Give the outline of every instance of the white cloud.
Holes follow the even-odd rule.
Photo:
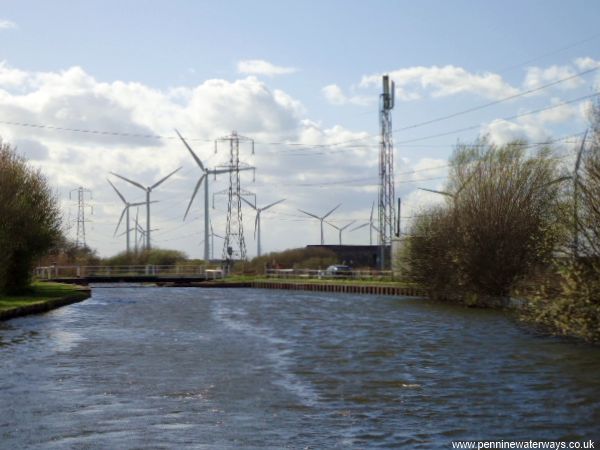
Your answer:
[[[593,58],[587,57],[579,57],[581,58],[576,58],[574,61],[575,66],[581,71],[592,69],[600,66],[600,61],[594,60]]]
[[[330,104],[335,105],[341,105],[352,104],[364,106],[369,104],[373,102],[371,98],[364,96],[346,96],[338,85],[334,84],[330,84],[322,88],[322,92],[325,98]]]
[[[5,29],[16,29],[18,28],[17,24],[9,20],[4,19],[0,19],[0,30]]]
[[[258,59],[251,60],[243,60],[238,62],[237,69],[239,73],[251,75],[259,75],[274,76],[295,73],[297,69],[290,67],[277,66],[267,61]]]
[[[432,97],[442,97],[466,93],[474,94],[493,99],[497,99],[516,94],[518,90],[503,80],[500,75],[488,72],[480,74],[471,73],[463,68],[451,65],[441,66],[418,66],[400,69],[389,72],[390,78],[396,82],[396,98],[402,100],[412,100],[418,98],[424,93],[428,93]],[[363,76],[360,87],[379,86],[381,82],[381,74]]]
[[[583,105],[577,105],[563,104],[560,98],[552,98],[550,102],[554,107],[535,114],[523,116],[511,121],[502,119],[496,119],[487,124],[482,127],[482,134],[489,134],[492,141],[500,145],[504,144],[513,140],[520,139],[527,140],[531,142],[543,142],[552,138],[553,133],[551,127],[564,125],[575,120],[581,121],[582,117],[582,109]]]
[[[562,79],[574,76],[577,73],[572,66],[566,65],[562,66],[554,65],[547,68],[531,67],[527,69],[526,75],[523,84],[525,89],[534,89],[546,84],[548,84]],[[556,85],[562,89],[574,89],[585,83],[579,76]]]
[[[268,250],[302,246],[314,242],[314,236],[306,233],[307,222],[298,216],[296,207],[329,210],[331,202],[344,204],[334,219],[340,221],[355,218],[357,205],[370,205],[373,195],[372,188],[366,184],[297,187],[302,178],[309,183],[368,177],[376,182],[377,149],[375,143],[366,132],[356,132],[338,125],[327,127],[306,117],[306,110],[300,101],[282,90],[272,89],[265,83],[251,76],[232,81],[211,79],[192,87],[174,87],[164,90],[156,89],[141,83],[120,81],[100,82],[79,66],[55,72],[30,72],[16,69],[3,62],[0,66],[0,117],[7,121],[67,128],[154,135],[173,136],[176,127],[186,136],[204,162],[211,167],[229,160],[225,146],[214,153],[213,139],[235,130],[258,141],[254,157],[242,145],[242,159],[257,166],[256,183],[252,186],[250,173],[243,173],[243,188],[257,192],[259,204],[289,198],[264,221],[263,247]],[[98,248],[103,256],[123,249],[124,238],[114,239],[112,235],[120,210],[119,201],[106,181],[111,170],[149,185],[180,165],[182,170],[152,194],[152,199],[161,202],[152,207],[152,225],[160,229],[155,236],[155,245],[181,249],[193,256],[201,256],[202,220],[189,220],[202,215],[202,195],[197,198],[187,222],[180,222],[198,175],[197,168],[181,143],[175,139],[158,139],[75,132],[0,124],[0,136],[18,146],[20,152],[41,168],[64,201],[69,191],[81,185],[94,191],[95,212],[93,230],[88,230],[89,243]],[[210,210],[216,232],[223,232],[225,213],[224,197],[215,197],[216,210]],[[117,179],[112,179],[129,201],[143,201],[143,192]],[[215,192],[226,188],[226,177],[211,180],[211,190]],[[307,146],[287,146],[276,142],[307,142]],[[245,211],[247,230],[251,230],[253,215]],[[350,140],[347,145],[322,148],[321,144],[331,144]],[[251,231],[247,236],[249,254],[254,253]],[[327,230],[327,242],[333,242],[335,231]],[[357,234],[347,237],[363,243],[364,238]]]
[[[13,68],[8,65],[6,61],[0,61],[0,88],[5,88],[13,86],[19,86],[24,84],[27,80],[28,76],[27,72],[17,69]]]

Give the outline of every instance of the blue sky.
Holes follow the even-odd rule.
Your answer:
[[[66,193],[81,184],[93,190],[96,209],[89,242],[105,256],[123,248],[123,239],[111,237],[121,208],[105,178],[114,170],[148,183],[180,165],[185,168],[158,193],[156,245],[184,249],[192,256],[202,255],[201,219],[180,222],[197,175],[186,150],[175,140],[152,141],[30,129],[1,122],[21,122],[71,128],[173,135],[172,129],[177,126],[186,136],[210,141],[233,128],[257,140],[257,156],[246,158],[258,168],[256,184],[246,186],[257,193],[261,205],[285,196],[288,200],[263,218],[263,247],[265,252],[317,242],[318,224],[298,216],[297,207],[323,213],[340,202],[344,204],[332,220],[342,225],[351,220],[364,221],[376,196],[377,142],[367,137],[378,132],[377,103],[381,73],[390,73],[398,87],[398,101],[393,114],[394,128],[402,128],[519,94],[596,68],[600,59],[600,3],[593,1],[369,1],[286,2],[262,1],[194,2],[190,1],[4,1],[0,12],[0,134],[45,171],[61,196],[67,218],[71,207]],[[509,120],[501,119],[593,94],[599,88],[599,70],[584,75],[482,110],[396,133],[397,192],[406,201],[406,226],[412,214],[437,199],[416,190],[417,186],[434,188],[443,186],[444,164],[458,139],[469,142],[486,131],[499,143],[517,137],[536,142],[579,133],[585,129],[586,100]],[[329,151],[295,150],[293,145],[265,145],[269,142],[328,144],[360,138],[365,147],[332,146]],[[213,155],[210,142],[195,141],[199,154],[211,164],[219,162],[222,155]],[[365,230],[344,234],[345,243],[364,243],[369,239]],[[248,211],[248,253],[254,253],[252,212]],[[216,227],[222,227],[224,204],[212,211]],[[568,153],[576,143],[576,137],[557,147],[557,152]],[[140,199],[134,188],[118,184],[132,201]],[[327,230],[327,241],[334,243],[338,234],[333,228]],[[203,205],[200,201],[193,207],[200,218]],[[402,143],[442,133],[446,136]],[[225,181],[216,181],[215,189],[223,188]],[[365,182],[343,184],[355,178]]]

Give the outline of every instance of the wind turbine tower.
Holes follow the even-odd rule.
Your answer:
[[[145,191],[146,195],[146,202],[145,200],[146,208],[146,248],[148,251],[151,247],[151,243],[150,212],[150,195],[153,189],[157,187],[169,178],[174,174],[182,168],[180,166],[179,168],[170,173],[152,185],[146,187],[139,183],[120,175],[113,172],[109,172],[113,175]]]
[[[342,227],[338,227],[338,226],[330,222],[327,222],[328,224],[337,230],[338,230],[339,236],[339,244],[341,247],[342,243],[342,232],[357,221],[353,220],[351,222],[346,225]]]
[[[112,187],[124,204],[125,205],[121,214],[119,220],[115,229],[114,236],[116,234],[122,221],[124,216],[126,217],[126,251],[129,255],[130,251],[130,211],[130,207],[135,206],[140,206],[145,204],[145,202],[131,203],[127,202],[123,195],[118,190],[111,181],[107,179],[108,182]],[[136,219],[136,226],[137,224],[137,217]]]
[[[204,260],[209,261],[210,248],[209,241],[209,229],[210,225],[209,210],[209,175],[214,175],[215,179],[217,174],[229,173],[233,169],[229,168],[223,169],[210,169],[204,166],[204,165],[200,159],[181,135],[178,130],[175,130],[177,134],[192,156],[202,172],[203,172],[196,185],[190,200],[184,216],[184,220],[186,219],[194,199],[201,185],[204,181]]]
[[[262,212],[286,200],[284,199],[279,200],[261,208],[259,208],[254,204],[251,203],[242,197],[242,200],[246,203],[256,211],[254,235],[257,240],[257,256],[261,256],[261,224],[260,220]]]
[[[391,111],[394,107],[395,95],[395,83],[389,80],[389,75],[383,75],[383,92],[380,96],[380,131],[379,176],[380,180],[378,200],[380,260],[380,266],[383,271],[385,265],[384,256],[386,246],[391,246],[391,242],[395,232],[395,206],[394,177],[394,161],[392,131],[392,118]]]
[[[374,212],[374,203],[373,201],[369,221],[354,228],[350,230],[351,232],[369,226],[369,245],[373,246],[373,235],[372,231],[374,230],[378,233],[378,229],[374,224],[373,218]]]
[[[217,152],[219,142],[229,144],[229,164],[216,167],[229,173],[229,187],[227,192],[228,198],[226,229],[224,244],[222,255],[222,259],[227,261],[232,259],[236,255],[241,260],[246,260],[246,247],[243,229],[243,222],[241,201],[242,195],[248,195],[241,189],[240,172],[243,170],[255,170],[255,168],[239,160],[240,141],[250,143],[252,148],[252,154],[254,154],[254,142],[252,139],[238,135],[236,131],[232,131],[231,135],[220,138],[215,141],[215,152]]]
[[[317,219],[320,221],[320,229],[321,245],[324,245],[324,228],[323,223],[327,217],[331,214],[338,208],[342,205],[338,203],[338,205],[325,214],[324,216],[320,217],[312,213],[299,209],[299,211],[307,215]]]

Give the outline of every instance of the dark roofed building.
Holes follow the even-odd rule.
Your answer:
[[[321,248],[326,249],[335,253],[339,259],[339,263],[348,265],[354,268],[368,267],[375,269],[379,269],[379,260],[380,246],[370,245],[309,245],[305,248]],[[385,259],[389,264],[390,250],[389,245],[385,250]]]

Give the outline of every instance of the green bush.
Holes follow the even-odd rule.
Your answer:
[[[60,223],[60,209],[47,181],[40,171],[33,168],[9,145],[0,141],[0,288],[0,292],[11,293],[18,293],[27,289],[30,285],[32,270],[36,260],[54,246],[61,236]]]
[[[107,266],[130,265],[174,265],[188,261],[187,260],[187,255],[183,252],[176,250],[154,248],[149,250],[144,250],[138,253],[130,252],[129,254],[126,252],[122,252],[114,256],[102,260],[102,264]]]
[[[570,262],[559,265],[553,277],[546,278],[546,282],[538,287],[536,294],[531,297],[529,305],[522,315],[522,319],[535,324],[555,334],[578,337],[589,342],[600,342],[600,276],[600,261],[588,261],[582,262]]]
[[[546,147],[530,158],[527,154],[525,143],[519,141],[498,147],[484,138],[471,145],[462,145],[457,148],[451,161],[451,169],[446,191],[439,191],[447,197],[446,206],[428,210],[413,223],[405,254],[409,274],[437,295],[443,296],[447,294],[504,296],[508,294],[513,284],[538,266],[550,262],[557,244],[563,237],[565,228],[557,218],[559,214],[561,186],[556,161]]]

